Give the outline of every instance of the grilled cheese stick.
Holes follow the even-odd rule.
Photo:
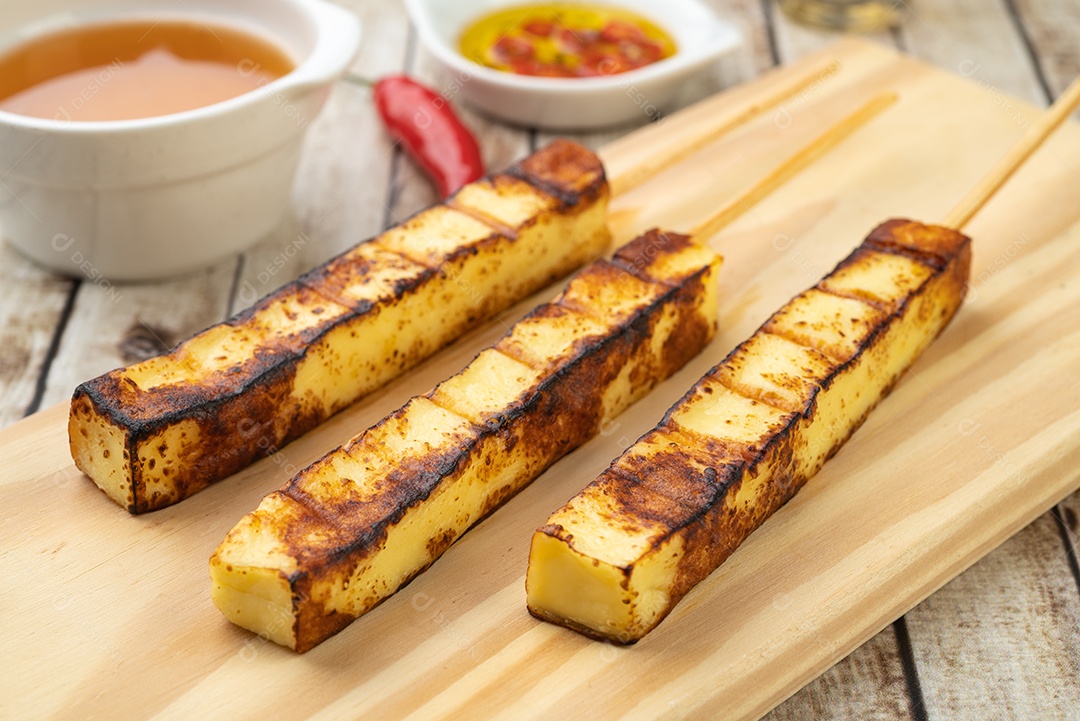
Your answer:
[[[527,575],[528,607],[532,615],[614,643],[634,643],[656,626],[692,587],[714,571],[755,528],[792,497],[842,445],[951,319],[964,298],[970,263],[970,240],[954,230],[895,219],[876,228],[865,242],[815,287],[794,298],[692,388],[665,416],[659,425],[633,445],[597,479],[550,517],[533,536]]]
[[[168,353],[85,382],[74,391],[69,421],[69,441],[74,462],[112,499],[132,513],[156,510],[177,502],[274,451],[446,345],[479,322],[600,255],[611,240],[606,224],[607,184],[597,156],[569,141],[556,141],[505,172],[465,186],[449,199],[339,256],[257,302],[251,308],[190,338]]]
[[[614,417],[699,352],[715,333],[719,257],[684,236],[651,231],[619,250],[611,261],[597,261],[575,277],[555,302],[537,308],[463,370],[295,476],[284,488],[269,495],[229,533],[210,560],[213,601],[230,621],[298,651],[308,650],[381,602],[437,559],[461,534],[524,487],[559,458],[596,434],[604,420]]]

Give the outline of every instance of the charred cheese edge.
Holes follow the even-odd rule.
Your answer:
[[[842,445],[955,314],[964,297],[970,267],[970,240],[954,230],[894,219],[876,228],[862,244],[815,287],[794,298],[704,377],[665,415],[661,423],[622,454],[603,474],[560,509],[533,535],[526,580],[528,609],[535,616],[617,644],[634,643],[655,627],[690,589],[717,568],[749,534],[796,493]]]
[[[465,186],[451,198],[335,258],[255,303],[251,308],[184,341],[169,353],[110,372],[82,384],[74,391],[69,418],[69,443],[76,465],[111,498],[132,513],[152,511],[175,503],[273,452],[456,339],[469,328],[602,254],[611,241],[605,218],[609,192],[601,163],[593,153],[569,141],[556,141],[504,172]]]
[[[289,648],[304,652],[350,624],[429,566],[464,532],[519,491],[561,457],[596,434],[604,421],[614,417],[695,356],[713,336],[716,324],[718,255],[681,235],[650,231],[617,251],[611,261],[597,261],[574,278],[554,302],[538,307],[461,371],[298,474],[283,488],[270,494],[227,535],[210,560],[213,601],[229,620]]]

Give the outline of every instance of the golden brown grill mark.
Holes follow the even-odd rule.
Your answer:
[[[533,154],[506,171],[508,175],[522,179],[558,199],[564,208],[572,207],[582,202],[593,202],[606,187],[606,178],[602,164],[596,155],[582,153],[579,145],[564,139],[556,139],[546,147],[547,153],[543,156]],[[595,182],[594,178],[599,178],[601,182]]]

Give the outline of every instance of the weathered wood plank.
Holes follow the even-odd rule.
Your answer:
[[[68,401],[74,388],[81,382],[117,367],[159,354],[185,338],[222,319],[225,315],[236,266],[235,258],[180,279],[149,284],[123,284],[106,289],[86,281],[79,288],[67,328],[62,337],[46,383],[42,407]]]
[[[1061,541],[1057,523],[1051,514],[1044,515],[907,614],[915,658],[930,718],[973,717],[981,708],[983,717],[996,719],[1077,718],[1080,712],[1080,604]]]
[[[1070,82],[1080,74],[1080,4],[1072,0],[1005,0],[1016,12],[1046,84],[1053,96],[1059,95]]]
[[[1055,510],[1055,518],[1057,522],[1063,548],[1069,562],[1071,574],[1076,585],[1076,591],[1080,593],[1080,540],[1080,493],[1076,493],[1063,501]]]
[[[906,684],[894,631],[889,627],[872,638],[767,715],[767,721],[803,721],[810,718],[820,721],[853,719],[890,721],[910,718],[910,706]]]
[[[743,36],[744,43],[742,47],[721,61],[717,77],[724,87],[753,78],[776,64],[774,49],[767,19],[767,4],[757,0],[706,0],[720,18],[738,28]]]
[[[947,0],[912,4],[912,15],[898,30],[902,45],[910,53],[943,69],[970,79],[992,97],[1000,110],[1020,119],[1019,110],[1008,95],[1037,105],[1045,105],[1045,97],[1040,88],[1033,59],[1028,52],[1022,34],[1013,21],[1004,0]]]
[[[77,282],[52,273],[20,255],[15,249],[0,239],[0,428],[21,418],[35,399],[38,380],[48,363],[50,349],[65,306]]]
[[[775,38],[777,56],[782,63],[791,62],[811,53],[825,48],[846,35],[845,33],[805,26],[793,20],[785,13],[779,9],[778,3],[771,2],[769,20],[772,25]],[[865,39],[872,40],[888,47],[896,47],[896,36],[885,27],[862,35]]]

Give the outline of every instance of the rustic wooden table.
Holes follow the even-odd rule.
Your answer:
[[[429,184],[390,144],[376,121],[367,89],[342,84],[311,129],[296,190],[296,221],[242,256],[195,275],[155,284],[111,286],[88,278],[65,278],[40,269],[0,241],[0,427],[68,398],[76,383],[112,368],[159,353],[185,337],[225,317],[321,261],[435,200]],[[1080,568],[1076,557],[1080,493],[1065,500],[774,710],[769,718],[1015,719],[1080,717]],[[870,37],[1000,92],[1040,106],[1049,103],[1080,70],[1080,0],[919,0],[902,28]],[[769,0],[711,0],[717,12],[744,31],[746,45],[684,91],[684,102],[695,100],[828,44],[837,36],[793,25]],[[355,71],[369,77],[404,71],[437,83],[432,64],[421,51],[399,2],[346,1],[363,19],[365,38]],[[489,168],[500,168],[546,141],[547,133],[504,127],[462,108],[462,115],[477,130]],[[624,129],[573,137],[596,148],[628,131]],[[1066,202],[1076,202],[1074,189],[1064,189]]]

